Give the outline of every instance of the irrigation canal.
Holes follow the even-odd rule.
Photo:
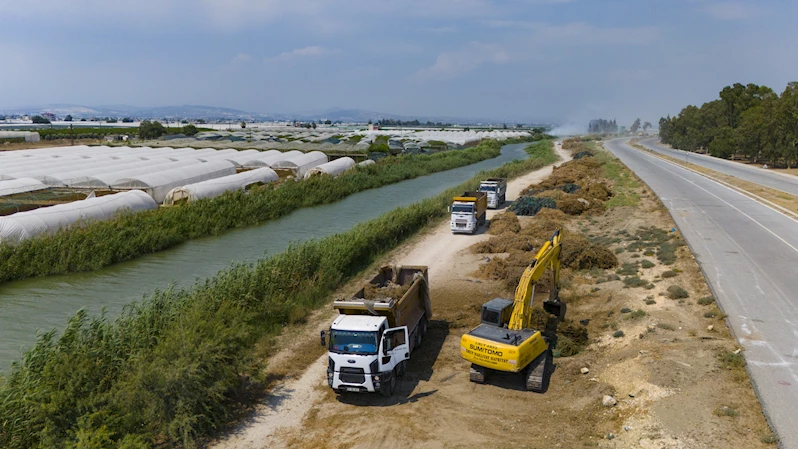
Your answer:
[[[166,288],[171,283],[181,286],[189,286],[197,280],[207,278],[230,266],[232,262],[254,261],[285,250],[290,243],[323,237],[345,231],[358,223],[375,218],[398,207],[408,205],[427,197],[431,197],[472,177],[481,170],[495,168],[507,162],[528,157],[524,149],[528,143],[504,145],[498,157],[467,166],[417,178],[351,195],[338,202],[317,207],[300,209],[280,219],[267,222],[262,225],[229,231],[219,236],[192,240],[171,249],[148,255],[94,272],[35,278],[0,285],[0,371],[7,370],[13,360],[19,359],[24,349],[35,342],[37,333],[62,328],[73,314],[83,307],[91,314],[99,314],[104,306],[108,317],[119,313],[124,305],[138,300],[158,288]]]

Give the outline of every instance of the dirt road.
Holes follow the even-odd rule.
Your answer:
[[[214,445],[215,449],[251,449],[284,447],[286,443],[285,436],[297,428],[320,395],[319,387],[325,387],[326,356],[322,356],[313,362],[309,368],[298,378],[289,381],[275,389],[264,404],[260,406],[255,414],[226,438]],[[391,263],[426,265],[430,267],[430,283],[434,285],[449,277],[465,264],[476,263],[477,256],[464,251],[470,246],[489,237],[482,229],[478,235],[452,235],[448,220],[392,256]],[[522,190],[531,184],[541,181],[551,174],[553,166],[548,166],[508,182],[506,198],[509,203],[519,196]],[[571,159],[570,153],[562,149],[561,145],[555,145],[555,150],[561,159],[555,166]],[[322,329],[329,324],[329,314],[322,312],[318,318]],[[279,358],[292,351],[283,351],[272,363],[280,363]],[[488,210],[488,220],[496,214],[497,210]]]

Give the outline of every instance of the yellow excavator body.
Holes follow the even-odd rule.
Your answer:
[[[559,301],[559,285],[561,238],[559,230],[540,249],[535,257],[523,273],[515,292],[514,300],[496,298],[483,305],[481,324],[461,337],[461,356],[471,364],[470,380],[479,383],[484,383],[485,377],[490,371],[499,371],[526,374],[526,388],[533,391],[542,392],[546,389],[545,375],[551,362],[552,354],[551,350],[556,343],[556,326],[564,317],[567,306]],[[544,310],[555,317],[548,322],[544,332],[530,327],[535,287],[547,268],[551,268],[549,299],[543,303]]]
[[[499,342],[467,333],[461,339],[461,356],[467,361],[493,370],[516,373],[523,370],[535,359],[549,348],[540,331],[535,331],[530,337],[525,339],[517,346],[512,344]]]

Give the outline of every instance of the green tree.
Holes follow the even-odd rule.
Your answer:
[[[247,128],[246,127],[246,122],[242,121],[240,124],[240,127],[243,129]]]
[[[140,123],[139,129],[139,139],[156,139],[166,134],[167,132],[166,128],[158,121],[153,121],[145,120]]]
[[[646,121],[643,125],[642,127],[644,132],[646,132],[650,127],[651,129],[652,125],[650,122]]]
[[[32,117],[32,122],[35,124],[51,124],[50,120],[42,116],[38,115]]]
[[[776,112],[778,125],[781,130],[781,137],[783,148],[781,155],[789,168],[798,163],[798,82],[790,82],[785,89],[779,98]]]
[[[67,115],[64,120],[64,121],[68,122],[72,122],[73,121],[73,117],[71,115]]]
[[[633,123],[630,128],[631,133],[634,134],[640,129],[641,123],[641,121],[638,117]]]
[[[193,136],[197,134],[198,133],[198,129],[192,124],[188,124],[182,128],[182,133],[187,136]]]

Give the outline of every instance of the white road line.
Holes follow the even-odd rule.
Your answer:
[[[695,182],[673,171],[663,167],[663,169],[676,176],[684,180],[709,194],[745,216],[788,246],[798,254],[798,249],[783,238],[758,221],[735,206],[714,194],[708,190],[700,186]],[[648,155],[650,157],[685,170],[688,170],[710,181],[714,182],[718,185],[749,200],[752,199],[746,195],[720,183],[715,180],[681,166],[677,164],[654,156]],[[759,203],[760,205],[780,214],[785,217],[798,223],[795,219],[773,208],[766,204]],[[642,154],[645,154],[633,148],[629,146],[633,151],[637,151]]]

